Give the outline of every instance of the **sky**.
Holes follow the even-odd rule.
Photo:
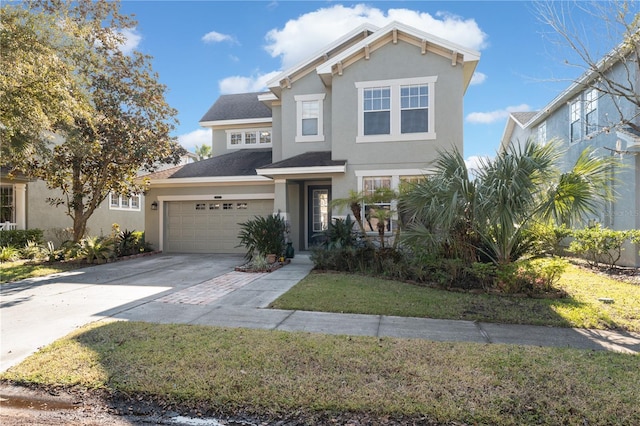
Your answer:
[[[498,149],[509,112],[540,110],[582,73],[564,62],[572,56],[569,49],[553,43],[554,37],[549,27],[541,22],[534,3],[525,1],[383,1],[357,2],[321,1],[165,1],[123,0],[120,12],[135,15],[138,25],[127,33],[126,49],[134,49],[153,56],[152,66],[168,89],[166,99],[178,112],[179,124],[174,135],[185,148],[193,152],[195,145],[210,144],[210,130],[199,126],[200,119],[220,95],[265,90],[265,83],[279,72],[297,63],[364,22],[381,27],[395,20],[478,51],[481,55],[475,76],[464,97],[464,156],[471,165],[480,157],[493,157]],[[592,27],[588,17],[574,10],[571,19],[585,25],[587,37],[601,41],[602,37]]]

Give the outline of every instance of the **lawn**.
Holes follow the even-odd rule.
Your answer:
[[[232,329],[187,325],[160,325],[131,322],[98,322],[85,327],[43,349],[0,377],[25,384],[49,386],[78,386],[91,389],[105,389],[133,400],[154,400],[170,411],[193,406],[205,415],[253,414],[264,420],[294,413],[316,424],[328,424],[336,413],[368,414],[379,420],[389,418],[422,424],[496,424],[505,425],[538,424],[554,425],[615,424],[640,424],[640,411],[637,403],[640,399],[640,360],[638,356],[599,351],[466,343],[446,343],[407,339],[339,336],[259,330]]]
[[[272,303],[270,307],[280,309],[371,314],[448,319],[458,319],[491,322],[603,329],[618,329],[640,332],[640,285],[618,281],[572,265],[563,275],[558,285],[568,293],[569,297],[560,299],[545,299],[456,292],[364,276],[335,273],[312,273],[288,292]],[[597,299],[605,297],[615,299],[613,304],[605,304]]]
[[[91,266],[83,263],[61,262],[39,262],[24,260],[17,260],[19,261],[5,262],[0,263],[0,283],[4,283],[16,281],[24,279],[44,276],[56,273],[64,272],[88,266]]]

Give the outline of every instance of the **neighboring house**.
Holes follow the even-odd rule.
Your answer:
[[[0,176],[0,230],[5,229],[42,229],[44,233],[44,239],[58,244],[73,234],[64,230],[73,227],[72,219],[66,214],[65,205],[53,206],[46,199],[62,195],[60,191],[48,189],[43,180],[32,180],[20,174],[9,174],[9,170],[3,167]],[[135,230],[144,230],[143,196],[123,197],[116,194],[111,194],[95,211],[89,220],[87,226],[89,235],[108,235],[112,230],[112,224],[117,223],[122,229]]]
[[[72,219],[66,214],[65,205],[53,206],[46,199],[62,196],[60,191],[48,189],[44,181],[30,179],[20,173],[10,173],[9,168],[3,167],[0,170],[0,231],[7,229],[42,229],[44,233],[44,239],[58,244],[71,236],[70,231],[64,231],[73,227]],[[112,225],[117,223],[122,230],[144,230],[144,213],[142,209],[144,202],[144,194],[127,197],[112,193],[107,198],[95,211],[89,220],[87,226],[87,234],[92,235],[108,235],[112,230]],[[188,153],[181,158],[181,165],[192,163],[197,157],[193,153]]]
[[[308,249],[314,242],[314,235],[326,229],[332,218],[346,216],[348,211],[329,208],[332,199],[349,197],[349,191],[373,191],[378,187],[397,188],[401,182],[423,177],[428,163],[436,158],[438,150],[463,149],[463,97],[479,60],[479,53],[399,23],[393,23],[383,28],[363,25],[268,82],[268,92],[220,96],[199,123],[212,129],[212,158],[149,175],[150,186],[146,195],[145,220],[147,241],[165,252],[243,252],[238,243],[239,224],[257,215],[280,214],[289,222],[289,238],[297,251]],[[390,208],[393,200],[389,200],[376,208]]]
[[[603,204],[601,214],[588,219],[617,230],[640,229],[640,134],[624,124],[620,125],[616,123],[621,115],[628,121],[640,126],[640,107],[620,97],[613,98],[608,94],[597,90],[601,84],[591,70],[583,75],[541,110],[536,112],[512,113],[507,122],[501,142],[501,149],[505,149],[510,143],[523,144],[529,137],[543,143],[556,138],[561,141],[566,152],[563,161],[563,171],[570,169],[582,151],[588,147],[595,148],[597,153],[604,156],[618,156],[623,164],[613,171],[616,181],[613,185],[617,196],[616,202]],[[601,61],[607,75],[624,84],[633,83],[637,94],[640,89],[640,73],[637,62],[634,67],[627,63]],[[637,248],[628,243],[619,264],[629,266],[640,266],[640,258]]]

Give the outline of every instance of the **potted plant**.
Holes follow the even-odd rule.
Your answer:
[[[256,254],[267,258],[270,263],[274,263],[278,257],[284,254],[285,244],[285,236],[286,225],[284,219],[277,215],[270,215],[265,217],[256,216],[255,218],[240,224],[242,229],[239,235],[240,245],[245,247],[247,251],[245,256],[251,260]]]

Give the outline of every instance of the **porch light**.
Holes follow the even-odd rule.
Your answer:
[[[157,210],[158,208],[158,203],[157,201],[153,201],[151,204],[151,210]]]

